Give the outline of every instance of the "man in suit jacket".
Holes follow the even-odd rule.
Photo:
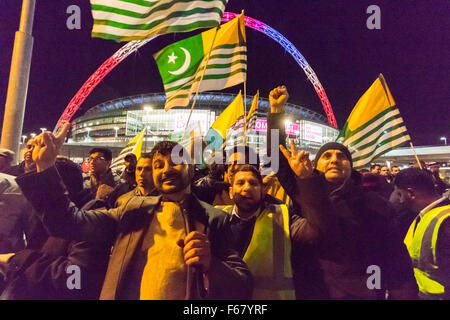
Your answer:
[[[180,146],[173,142],[165,141],[158,143],[150,153],[152,177],[155,187],[159,192],[159,196],[136,195],[131,197],[120,207],[108,210],[104,209],[88,211],[81,210],[72,204],[64,193],[64,188],[53,164],[66,135],[68,128],[67,124],[55,138],[49,131],[37,136],[33,157],[37,166],[37,173],[21,176],[17,181],[24,194],[36,208],[48,230],[55,236],[78,240],[114,243],[100,299],[195,299],[199,298],[220,299],[248,299],[251,295],[252,288],[250,271],[235,251],[229,249],[227,239],[220,235],[225,217],[224,213],[201,201],[191,194],[190,186],[193,173],[192,166],[184,162],[178,164],[173,162],[172,151]]]

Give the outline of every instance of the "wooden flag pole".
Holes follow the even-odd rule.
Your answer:
[[[410,142],[411,149],[412,149],[415,156],[415,158],[418,164],[420,169],[423,170],[422,166],[420,162],[416,152],[413,146],[412,142]]]
[[[200,89],[201,83],[205,74],[206,70],[211,54],[216,38],[217,35],[220,28],[220,24],[216,29],[216,30],[207,58],[205,65],[203,69],[201,77],[197,87],[193,102],[191,107],[187,122],[185,127],[185,131],[183,135],[184,136],[187,130],[194,107],[197,99],[198,93]],[[195,83],[196,76],[194,77],[194,81]]]

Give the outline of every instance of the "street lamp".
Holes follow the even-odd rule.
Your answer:
[[[37,135],[34,133],[32,133],[30,134],[31,138],[33,138]]]
[[[118,137],[118,133],[119,127],[115,126],[114,128],[115,132],[115,138],[117,138]]]
[[[144,137],[144,153],[148,152],[147,151],[147,137],[146,139],[148,128],[149,116],[149,112],[153,110],[153,108],[151,106],[145,105],[144,108],[143,108],[146,114],[145,128]]]
[[[22,135],[22,145],[26,144],[25,143],[25,141],[27,137],[26,135]]]
[[[90,134],[91,128],[86,128],[87,133],[86,140],[86,141],[90,138]]]
[[[445,144],[446,146],[447,144],[447,138],[445,137],[440,137],[440,140],[443,140]]]
[[[48,128],[41,128],[39,129],[43,132],[42,133],[48,130],[46,129]]]

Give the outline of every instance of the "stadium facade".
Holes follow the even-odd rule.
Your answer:
[[[107,101],[91,108],[83,115],[74,119],[74,125],[68,146],[90,147],[103,145],[112,148],[115,155],[127,142],[145,128],[147,129],[144,141],[143,152],[151,150],[155,143],[172,137],[179,132],[183,132],[189,116],[190,108],[176,108],[164,112],[165,93],[148,93]],[[325,117],[304,107],[288,103],[286,107],[286,131],[295,141],[298,146],[314,154],[320,146],[329,141],[334,141],[338,134],[337,130],[329,126]],[[197,128],[204,135],[218,116],[235,98],[235,94],[206,92],[199,94],[189,123]],[[266,152],[266,115],[270,107],[268,99],[260,98],[257,118],[254,130],[249,131],[247,137],[247,143],[261,154]],[[248,96],[246,101],[247,109],[251,106],[253,96]]]

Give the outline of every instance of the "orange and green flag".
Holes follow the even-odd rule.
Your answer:
[[[385,153],[401,146],[410,140],[406,127],[398,109],[382,74],[381,74],[359,100],[351,113],[339,135],[337,141],[347,146],[352,155],[353,164],[355,168],[363,167],[371,163],[371,161]]]

